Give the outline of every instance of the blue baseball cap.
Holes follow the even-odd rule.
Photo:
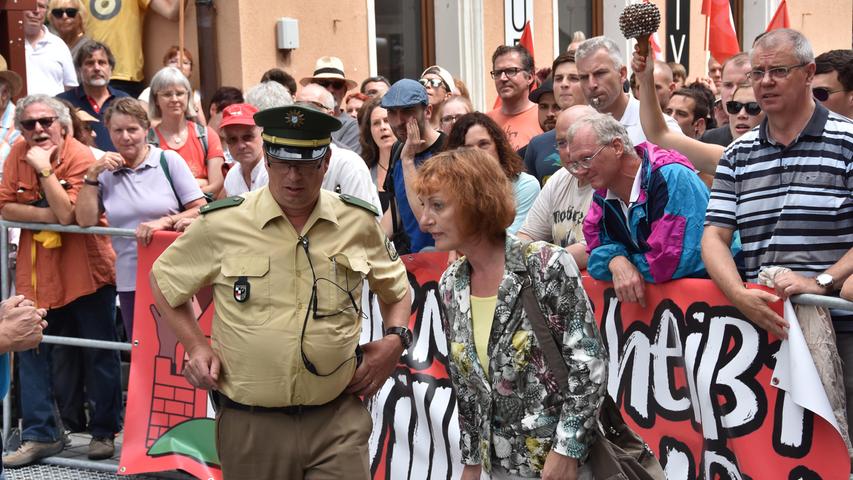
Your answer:
[[[418,105],[426,106],[428,103],[428,98],[425,87],[415,80],[409,79],[401,79],[393,84],[381,99],[381,107],[388,109],[408,108]]]

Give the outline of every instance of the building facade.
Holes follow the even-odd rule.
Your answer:
[[[569,44],[572,32],[579,30],[590,36],[603,34],[618,41],[624,48],[626,57],[633,47],[621,34],[617,20],[627,0],[215,0],[216,11],[218,84],[247,88],[257,83],[263,72],[272,67],[281,67],[298,79],[312,74],[315,59],[326,54],[343,59],[348,77],[358,81],[380,73],[393,81],[402,77],[417,78],[424,67],[438,63],[468,85],[475,106],[483,110],[494,103],[495,94],[491,77],[491,55],[496,46],[518,40],[525,21],[530,20],[533,32],[536,68],[546,66]],[[653,0],[661,10],[662,22],[657,38],[667,58],[685,64],[691,78],[705,74],[705,17],[700,13],[702,0]],[[853,35],[853,0],[787,0],[791,26],[805,33],[811,41],[816,54],[835,48],[850,48]],[[742,49],[751,45],[754,37],[763,32],[781,0],[730,0],[734,21]],[[178,31],[175,23],[149,14],[146,25],[146,72],[149,77],[161,66],[157,63],[168,46],[177,43]],[[299,48],[280,51],[276,45],[276,22],[283,17],[297,19]],[[187,47],[198,56],[193,2],[189,2],[185,18]]]

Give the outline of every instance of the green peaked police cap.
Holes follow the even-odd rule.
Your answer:
[[[255,124],[263,129],[262,138],[265,151],[271,160],[296,161],[309,161],[321,158],[325,155],[331,141],[331,133],[340,129],[342,124],[339,120],[327,114],[305,107],[293,105],[294,106],[278,107],[264,110],[254,114]]]

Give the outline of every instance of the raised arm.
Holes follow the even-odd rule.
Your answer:
[[[704,143],[684,135],[679,134],[668,129],[656,95],[653,77],[654,71],[654,62],[651,57],[644,58],[639,55],[635,49],[632,61],[632,68],[636,75],[638,85],[640,105],[640,119],[643,130],[649,141],[663,148],[678,151],[687,157],[700,172],[713,176],[718,162],[724,151],[722,146]]]

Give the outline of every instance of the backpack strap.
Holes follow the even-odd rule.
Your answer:
[[[193,122],[196,130],[196,134],[202,146],[203,150],[204,157],[206,162],[208,151],[208,145],[207,128],[199,123]]]
[[[160,165],[174,195],[178,203],[179,211],[184,211],[183,205],[177,191],[176,190],[170,173],[170,169],[167,161],[165,157],[165,151],[161,150],[160,159]]]
[[[150,127],[147,134],[146,141],[149,144],[155,146],[159,148],[160,146],[159,136],[157,134],[154,127]]]

